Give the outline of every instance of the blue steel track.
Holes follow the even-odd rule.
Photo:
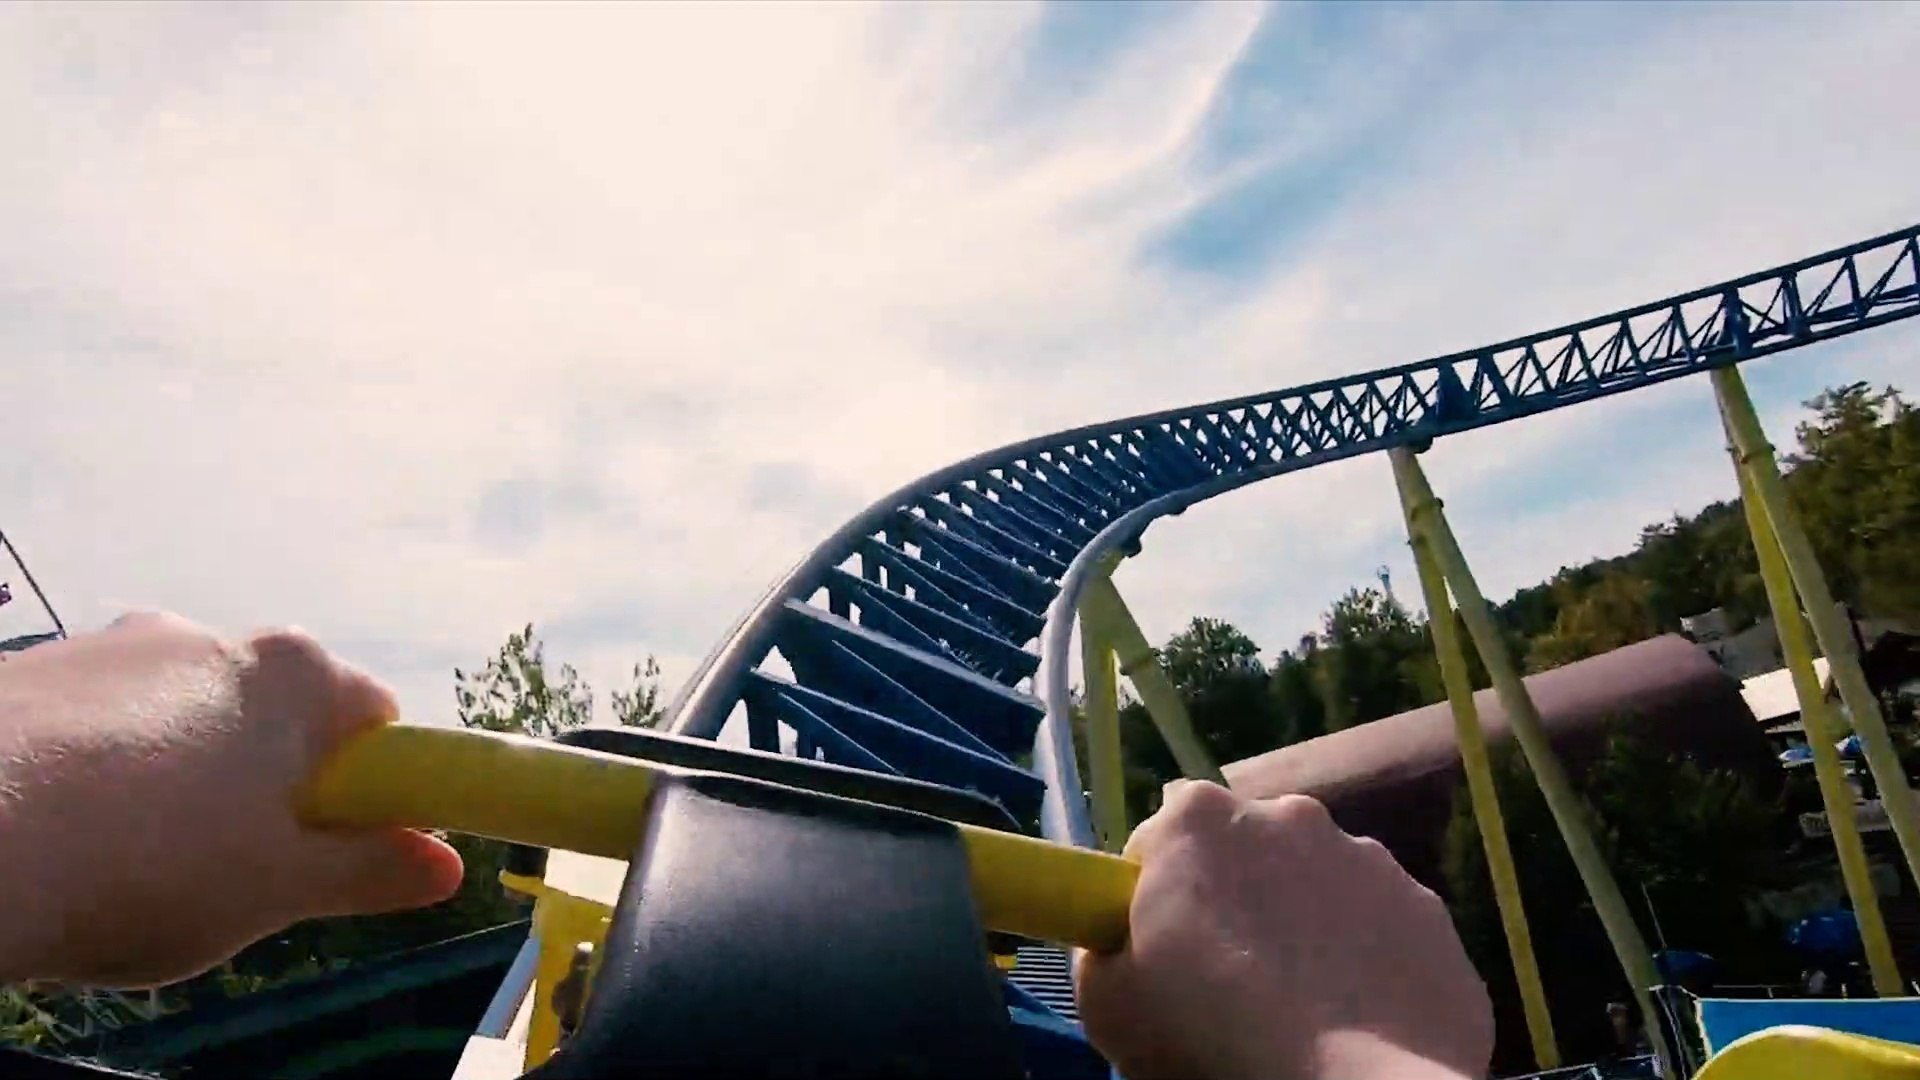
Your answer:
[[[753,746],[776,751],[787,741],[804,756],[981,792],[1050,839],[1088,847],[1094,842],[1068,728],[1070,641],[1080,593],[1107,553],[1134,549],[1151,521],[1248,484],[1316,465],[1486,427],[1814,344],[1920,313],[1920,225],[1719,284],[1509,341],[1355,376],[1072,429],[1003,447],[929,474],[884,496],[828,537],[773,586],[705,660],[673,706],[668,729],[683,735],[713,739],[742,706]],[[768,662],[776,652],[793,675]]]

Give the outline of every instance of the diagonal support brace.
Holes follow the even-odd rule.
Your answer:
[[[1518,673],[1486,601],[1424,473],[1410,448],[1398,447],[1389,452],[1395,478],[1417,538],[1425,539],[1459,603],[1460,613],[1492,679],[1494,689],[1604,928],[1643,1017],[1658,1017],[1650,992],[1659,981],[1649,950],[1589,826],[1590,809],[1572,785],[1547,736],[1534,703]],[[1658,1024],[1649,1023],[1646,1030],[1652,1047],[1669,1080],[1673,1080],[1675,1059]]]
[[[1759,525],[1764,524],[1799,598],[1774,601],[1774,583],[1769,582],[1769,595],[1777,620],[1799,611],[1801,600],[1821,652],[1828,658],[1832,676],[1860,742],[1910,873],[1920,870],[1920,810],[1882,716],[1880,706],[1864,674],[1853,637],[1830,590],[1808,538],[1793,511],[1772,449],[1737,368],[1724,368],[1712,373],[1716,396],[1743,482],[1743,501],[1758,504],[1759,514],[1748,517],[1755,530],[1756,549],[1763,547]],[[1840,816],[1828,808],[1836,839],[1840,843]],[[1783,621],[1782,646],[1786,648],[1788,631]],[[1813,711],[1823,716],[1824,701]],[[1808,725],[1810,741],[1816,732]]]
[[[1090,580],[1080,602],[1082,627],[1090,627],[1092,636],[1111,645],[1120,672],[1127,676],[1186,778],[1207,780],[1227,787],[1223,773],[1193,729],[1191,719],[1176,688],[1160,666],[1157,655],[1110,578],[1111,565],[1105,573]]]
[[[1429,624],[1453,719],[1471,803],[1481,839],[1537,1067],[1543,1070],[1558,1068],[1561,1062],[1545,990],[1540,974],[1483,731],[1480,724],[1466,658],[1455,628],[1454,613],[1440,564],[1414,524],[1413,504],[1403,498],[1402,506],[1429,619]]]

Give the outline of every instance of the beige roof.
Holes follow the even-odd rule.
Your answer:
[[[1799,713],[1800,707],[1789,668],[1782,668],[1746,679],[1742,684],[1741,694],[1755,719],[1764,724]],[[1813,660],[1814,672],[1823,689],[1828,685],[1829,664],[1826,658],[1818,657]]]

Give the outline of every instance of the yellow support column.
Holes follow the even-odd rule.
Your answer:
[[[1793,512],[1773,454],[1740,375],[1735,368],[1722,368],[1712,374],[1719,405],[1752,498],[1759,503],[1811,623],[1814,634],[1851,719],[1910,872],[1920,881],[1920,810],[1857,655],[1854,639],[1829,589],[1811,545]]]
[[[1127,675],[1186,778],[1208,780],[1227,787],[1223,773],[1193,729],[1191,719],[1174,685],[1159,665],[1156,654],[1110,579],[1103,576],[1089,582],[1080,606],[1083,634],[1091,627],[1093,632],[1112,644],[1120,671]]]
[[[1083,703],[1086,727],[1090,800],[1094,828],[1103,851],[1120,852],[1129,833],[1118,717],[1117,676],[1113,650],[1100,622],[1083,614],[1080,623],[1081,649],[1085,695]]]
[[[1904,992],[1857,826],[1853,795],[1844,778],[1836,745],[1839,735],[1828,711],[1825,694],[1813,668],[1813,652],[1797,595],[1779,544],[1735,452],[1734,456],[1744,509],[1782,651],[1792,678],[1813,757],[1813,765],[1845,884],[1852,901],[1876,992],[1882,996],[1900,996]]]
[[[1561,1065],[1546,995],[1537,964],[1508,837],[1473,696],[1470,676],[1455,628],[1452,608],[1444,578],[1427,542],[1415,528],[1410,503],[1402,502],[1434,643],[1453,718],[1472,807],[1479,830],[1538,1069],[1549,1070]]]
[[[1537,711],[1515,667],[1442,509],[1412,451],[1402,446],[1389,452],[1396,480],[1417,537],[1424,539],[1458,601],[1461,614],[1491,677],[1495,691],[1601,921],[1645,1022],[1646,1033],[1666,1078],[1675,1078],[1675,1060],[1657,1021],[1657,1012],[1650,991],[1659,981],[1650,952],[1611,871],[1593,839],[1588,822],[1590,811],[1567,777],[1547,737]]]

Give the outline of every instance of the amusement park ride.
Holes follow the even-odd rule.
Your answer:
[[[503,884],[536,900],[531,932],[462,1059],[457,1077],[727,1076],[1049,1078],[1107,1076],[1076,1024],[1061,946],[1109,949],[1123,942],[1135,866],[1116,854],[1126,835],[1116,714],[1116,657],[1189,776],[1220,778],[1109,577],[1154,520],[1245,485],[1365,453],[1389,454],[1430,613],[1460,612],[1469,642],[1442,616],[1431,619],[1538,1067],[1560,1065],[1468,685],[1464,645],[1476,647],[1646,1016],[1661,1015],[1653,964],[1416,456],[1435,439],[1697,374],[1712,380],[1789,666],[1794,670],[1836,845],[1881,997],[1903,994],[1873,894],[1821,694],[1810,667],[1815,644],[1829,659],[1910,869],[1920,864],[1920,822],[1891,741],[1799,525],[1736,366],[1920,313],[1920,226],[1692,292],[1490,346],[1352,377],[1069,430],[994,450],[930,474],[880,499],[811,551],[746,614],[686,683],[663,733],[591,729],[549,743],[445,728],[395,726],[354,743],[317,780],[302,811],[318,823],[396,823],[471,832],[522,844]],[[1794,1014],[1736,1041],[1702,1008],[1707,1057],[1650,1023],[1659,1071],[1714,1080],[1920,1076],[1920,1046],[1870,1037],[1843,1015],[1796,1027]],[[1076,760],[1068,678],[1079,625],[1088,760]],[[730,723],[743,724],[750,750],[713,742]],[[1920,1000],[1873,1003],[1907,1010],[1909,1031]]]

